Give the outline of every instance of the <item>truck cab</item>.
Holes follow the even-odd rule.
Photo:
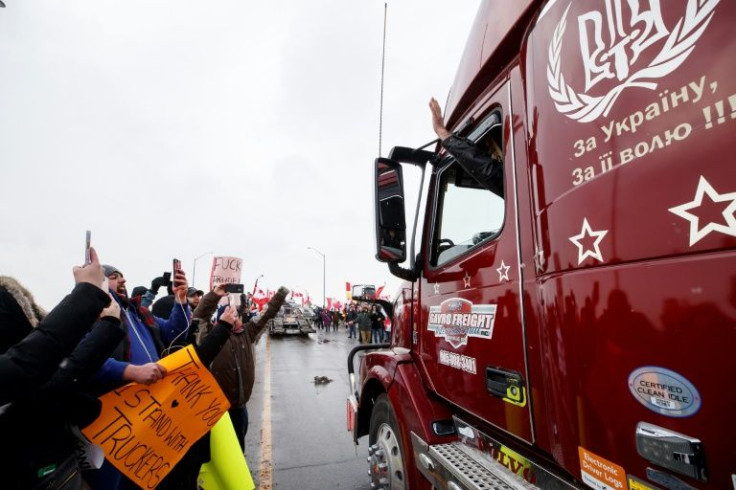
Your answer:
[[[310,323],[304,316],[301,310],[298,306],[291,304],[284,304],[280,309],[275,317],[269,321],[269,332],[271,336],[292,335],[305,335],[315,332]]]
[[[375,162],[376,257],[406,281],[392,302],[392,344],[364,354],[348,406],[349,426],[357,440],[367,434],[373,488],[736,488],[736,434],[730,415],[736,395],[725,387],[736,375],[732,352],[736,339],[736,168],[728,163],[736,149],[733,133],[736,115],[736,39],[729,30],[736,20],[736,3],[715,0],[651,1],[486,1],[482,2],[444,111],[452,135],[482,154],[495,144],[501,150],[503,173],[495,188],[476,176],[469,163],[443,143],[430,150],[399,147]],[[403,167],[420,168],[422,184],[414,230],[407,228]],[[427,125],[426,113],[416,118]]]

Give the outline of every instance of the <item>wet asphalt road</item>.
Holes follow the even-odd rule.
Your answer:
[[[345,329],[336,332],[269,338],[266,332],[257,344],[256,382],[251,399],[248,403],[249,427],[246,439],[246,458],[257,488],[263,490],[310,490],[327,489],[370,490],[367,457],[367,438],[362,438],[356,448],[346,428],[346,398],[349,390],[347,368],[347,354],[358,342],[348,338]],[[327,384],[314,384],[314,376],[326,376],[334,381]]]

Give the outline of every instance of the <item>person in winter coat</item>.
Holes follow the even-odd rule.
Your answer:
[[[32,392],[48,381],[64,358],[69,355],[97,319],[100,313],[110,302],[110,296],[101,289],[104,276],[95,251],[91,249],[92,263],[83,267],[74,267],[75,288],[48,315],[36,305],[31,294],[14,279],[7,277],[0,278],[0,407],[16,398]],[[26,318],[19,322],[17,318]]]
[[[330,330],[332,319],[331,313],[328,309],[323,309],[322,316],[322,320],[324,328],[326,332],[329,332]]]
[[[384,326],[383,323],[385,316],[381,312],[379,306],[374,306],[370,315],[371,321],[371,343],[381,343],[383,340],[383,330]]]
[[[270,300],[263,314],[258,318],[242,323],[236,320],[232,333],[224,346],[210,366],[210,370],[231,404],[229,412],[239,442],[243,451],[248,424],[248,417],[246,405],[251,395],[255,379],[255,344],[270,320],[275,317],[290,291],[286,288],[281,287]],[[221,285],[203,296],[193,316],[199,330],[199,338],[205,340],[210,334],[210,319],[214,313],[221,298],[227,294]]]
[[[85,393],[82,386],[97,370],[124,335],[120,325],[120,308],[101,288],[103,275],[94,251],[87,271],[75,270],[75,275],[79,277],[86,275],[93,283],[79,283],[74,292],[85,290],[81,285],[86,284],[93,288],[82,296],[72,294],[47,316],[35,303],[30,293],[12,278],[0,277],[0,325],[3,335],[3,353],[13,337],[29,331],[25,340],[37,336],[54,336],[39,331],[46,328],[57,334],[48,327],[57,325],[54,315],[76,313],[72,317],[88,328],[94,319],[99,318],[89,333],[61,363],[56,362],[55,371],[48,381],[36,389],[29,388],[0,409],[0,433],[4,435],[0,447],[0,470],[4,488],[25,488],[72,489],[81,488],[82,480],[75,452],[75,438],[71,426],[85,427],[100,414],[101,403],[95,398]],[[45,352],[28,349],[26,360]],[[105,302],[110,305],[103,309]]]
[[[358,326],[356,325],[358,314],[354,306],[351,306],[346,316],[346,322],[348,329],[348,338],[357,338],[356,327]]]
[[[130,382],[134,382],[149,385],[163,378],[167,371],[158,362],[160,358],[169,354],[177,339],[185,338],[188,332],[190,312],[186,296],[188,285],[184,271],[176,271],[173,289],[175,296],[175,302],[168,319],[157,318],[146,308],[140,305],[140,297],[129,298],[125,278],[120,270],[110,265],[103,265],[113,299],[121,306],[121,319],[125,335],[112,354],[104,363],[93,380],[95,393],[99,395]],[[85,472],[85,477],[93,489],[137,488],[136,486],[111,464],[105,460],[100,470]]]
[[[110,265],[103,266],[114,299],[120,304],[122,313],[121,317],[126,331],[126,336],[103,366],[97,376],[97,381],[109,391],[131,381],[149,385],[162,378],[165,373],[164,369],[156,361],[169,353],[168,346],[172,344],[179,338],[186,337],[191,313],[187,301],[186,295],[188,288],[186,277],[183,271],[177,271],[174,281],[175,302],[168,320],[153,316],[147,308],[143,307],[133,298],[128,297],[125,278],[120,270]]]
[[[198,478],[201,466],[211,459],[209,432],[193,444],[181,459],[156,488],[160,490],[198,490]],[[238,314],[236,308],[227,306],[224,310],[217,322],[206,337],[199,345],[195,345],[195,350],[201,362],[209,367],[230,337],[232,330],[238,319]]]
[[[367,308],[363,308],[358,315],[356,320],[358,327],[360,335],[360,339],[361,343],[368,344],[371,342],[371,328],[372,324],[369,312],[368,312]]]
[[[433,97],[429,104],[432,115],[432,123],[434,131],[441,140],[441,144],[451,155],[455,157],[459,165],[475,179],[501,198],[504,197],[503,162],[503,153],[495,139],[490,137],[486,139],[488,147],[454,135],[445,127],[438,102]]]

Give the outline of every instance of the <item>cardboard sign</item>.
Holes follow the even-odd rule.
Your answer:
[[[234,257],[220,256],[213,258],[210,280],[210,291],[217,285],[224,284],[241,284],[242,263],[242,259]]]
[[[91,442],[101,447],[107,460],[134,482],[146,490],[156,487],[193,444],[214,426],[229,407],[229,403],[211,374],[198,358],[192,345],[160,360],[159,364],[167,368],[167,375],[161,380],[149,386],[135,383],[130,384],[101,396],[102,408],[100,416],[82,431]]]

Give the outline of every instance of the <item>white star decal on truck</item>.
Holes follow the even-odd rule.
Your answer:
[[[502,280],[510,281],[509,277],[508,273],[509,273],[510,266],[507,266],[503,260],[502,259],[501,265],[500,267],[496,269],[499,274],[499,282],[504,281]]]
[[[706,179],[701,175],[693,201],[691,201],[668,209],[670,212],[690,222],[690,238],[689,245],[692,246],[711,232],[719,232],[732,236],[736,236],[736,192],[722,194],[718,194]],[[704,205],[703,201],[706,194],[711,203],[731,202],[726,205],[721,213],[725,224],[709,221],[701,229],[700,224],[701,216],[690,212],[690,210],[697,209]]]
[[[578,266],[588,257],[591,257],[601,262],[604,262],[600,248],[600,243],[609,230],[592,231],[586,217],[584,220],[580,234],[570,237],[569,240],[578,247]],[[587,237],[595,237],[595,240],[590,248],[587,248],[582,242],[582,240]]]

